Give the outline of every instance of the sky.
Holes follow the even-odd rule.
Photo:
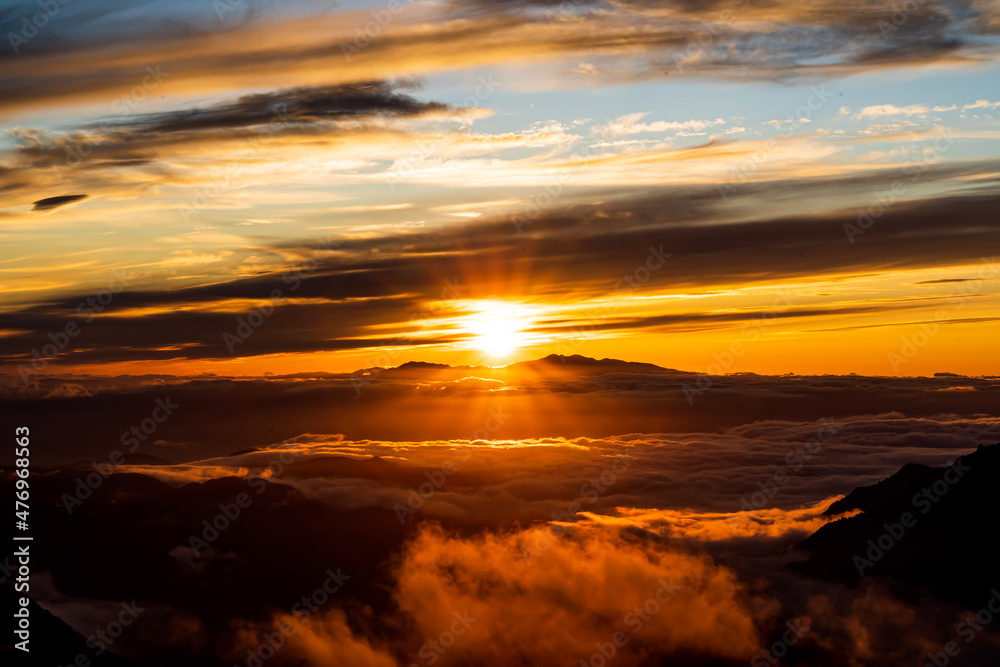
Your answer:
[[[660,665],[942,665],[959,652],[966,664],[997,664],[1000,642],[992,540],[1000,469],[1000,217],[1000,3],[995,0],[545,0],[0,0],[0,413],[18,433],[18,454],[0,462],[0,497],[31,496],[19,529],[31,535],[30,604],[36,663],[236,666]],[[11,554],[0,556],[0,585],[18,572]],[[114,641],[99,649],[92,639],[115,628]]]
[[[734,372],[869,375],[1000,374],[996,343],[1000,280],[997,190],[1000,167],[999,7],[991,1],[849,2],[523,1],[259,2],[228,0],[169,3],[153,1],[0,5],[0,289],[0,365],[26,380],[46,372],[256,375],[388,367],[412,361],[493,366],[557,353],[636,360],[714,376]]]

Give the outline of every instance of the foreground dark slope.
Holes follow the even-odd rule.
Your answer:
[[[1000,476],[1000,445],[978,447],[976,451],[961,457],[951,466],[938,468],[909,464],[892,476],[874,485],[858,488],[829,508],[828,515],[860,509],[861,514],[825,525],[799,546],[812,555],[800,569],[817,577],[855,582],[864,576],[886,577],[905,585],[902,590],[918,587],[936,596],[954,599],[970,607],[981,607],[1000,583],[995,553],[997,528],[1000,521],[1000,493],[996,490]]]
[[[110,649],[98,653],[93,645],[88,646],[86,639],[61,620],[31,600],[28,606],[31,637],[28,644],[29,652],[25,653],[8,644],[7,637],[0,645],[0,663],[7,667],[33,666],[58,667],[64,665],[87,665],[91,667],[134,667],[134,663],[119,658]],[[12,585],[2,584],[0,588],[0,602],[5,610],[18,609],[17,599],[22,596]]]

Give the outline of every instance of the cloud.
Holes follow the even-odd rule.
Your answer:
[[[791,534],[803,539],[831,521],[856,514],[856,511],[833,517],[824,515],[829,506],[843,496],[835,496],[810,506],[792,510],[768,509],[751,509],[738,512],[722,513],[700,513],[681,510],[656,510],[633,508],[619,508],[619,516],[607,516],[582,512],[583,522],[565,525],[585,525],[591,523],[604,526],[631,527],[654,532],[673,538],[693,538],[704,542],[718,540],[764,536],[772,538],[782,538]]]
[[[734,659],[747,658],[757,650],[758,636],[744,590],[733,573],[703,557],[618,538],[610,531],[583,527],[561,541],[537,529],[463,539],[426,526],[408,545],[396,574],[398,604],[413,620],[416,634],[430,639],[449,629],[457,613],[476,619],[444,656],[444,664],[508,665],[513,664],[573,664],[589,661],[597,643],[610,641],[620,631],[629,641],[617,656],[620,665],[639,665],[646,656],[686,652]]]
[[[870,106],[866,107],[853,117],[860,119],[869,118],[877,118],[889,116],[903,116],[922,115],[928,113],[928,108],[923,105],[910,105],[901,107],[891,104],[882,104],[884,105]]]
[[[991,102],[985,99],[980,99],[974,103],[963,105],[963,110],[971,110],[978,109],[995,108],[1000,106],[1000,102]]]
[[[200,465],[195,466],[187,465],[120,465],[115,468],[116,472],[122,474],[141,474],[174,486],[182,486],[190,483],[235,476],[246,476],[250,472],[246,469],[234,468],[215,467]]]
[[[488,112],[417,100],[396,90],[417,87],[415,82],[364,81],[335,85],[289,88],[245,95],[209,106],[144,114],[121,114],[71,132],[53,133],[39,130],[15,129],[11,131],[17,143],[12,164],[21,169],[43,169],[56,166],[63,168],[101,170],[126,167],[149,169],[152,161],[178,155],[238,148],[246,155],[299,138],[337,142],[365,136],[400,133],[394,122],[426,118],[448,118],[458,120]]]
[[[711,120],[659,121],[644,123],[640,122],[649,112],[641,112],[624,115],[606,124],[592,127],[592,132],[607,137],[659,132],[676,132],[681,136],[689,136],[693,134],[701,134],[707,129],[726,124],[722,118]]]
[[[722,405],[732,413],[734,390],[771,397],[785,411],[802,399],[839,414],[831,422],[787,419],[746,420],[735,427],[688,433],[635,433],[603,437],[533,437],[504,441],[473,438],[411,441],[357,439],[312,431],[253,448],[234,453],[173,466],[131,467],[106,477],[64,520],[65,529],[42,536],[45,553],[57,553],[98,524],[109,537],[78,557],[44,563],[44,605],[87,631],[123,597],[157,601],[150,618],[175,617],[165,638],[151,637],[152,629],[124,633],[114,646],[126,657],[139,656],[151,645],[161,657],[181,657],[198,664],[229,660],[238,662],[283,638],[270,661],[277,665],[327,665],[336,654],[373,667],[424,662],[429,654],[441,665],[579,664],[611,644],[619,664],[747,664],[791,626],[801,628],[794,655],[803,664],[833,666],[883,655],[902,665],[951,640],[961,610],[944,601],[905,602],[878,581],[861,581],[855,588],[803,576],[788,568],[804,535],[834,518],[823,513],[833,499],[860,485],[886,478],[907,462],[939,466],[1000,435],[1000,416],[915,418],[896,414],[842,416],[845,397],[865,406],[887,395],[900,407],[947,406],[957,379],[951,375],[938,378],[789,377],[733,376]],[[73,398],[89,407],[106,391],[131,419],[138,411],[128,395],[138,387],[169,393],[180,407],[155,435],[197,412],[231,432],[240,426],[218,406],[237,403],[245,421],[280,424],[263,412],[277,394],[248,401],[244,390],[304,384],[305,377],[240,382],[205,377],[195,381],[195,396],[163,377],[80,378],[93,396]],[[35,502],[55,514],[80,482],[82,466],[47,468],[39,459]],[[542,392],[576,396],[564,384],[591,381],[602,395],[623,380],[621,372],[540,381],[531,392],[532,406],[557,421]],[[349,576],[344,587],[304,615],[301,599],[322,584],[331,567]],[[318,401],[299,391],[293,400],[328,423],[341,423],[328,396]],[[67,408],[78,460],[85,433],[104,446],[117,440],[81,426]],[[983,402],[996,412],[996,379],[962,378],[990,396]],[[632,374],[631,384],[679,381],[683,373]],[[996,651],[994,640],[984,637],[968,655]],[[920,643],[898,643],[905,628],[920,630]],[[286,412],[285,418],[301,429],[309,420]],[[659,394],[655,403],[669,413],[668,394]],[[440,405],[454,420],[466,409]],[[248,478],[277,460],[268,477]],[[351,411],[362,410],[365,400],[350,399]],[[62,434],[50,428],[47,436],[58,443]],[[634,387],[623,402],[639,400]]]
[[[385,81],[368,81],[355,83],[328,86],[302,87],[244,95],[231,102],[225,102],[205,108],[150,114],[134,118],[127,118],[115,124],[118,128],[158,134],[265,125],[271,123],[303,124],[324,121],[363,119],[375,116],[417,116],[455,111],[453,107],[437,102],[420,102],[410,96],[396,92],[391,84]],[[414,86],[412,82],[403,85]]]
[[[435,478],[433,493],[416,498],[421,517],[504,525],[519,521],[578,522],[654,529],[672,537],[723,540],[741,536],[781,537],[794,532],[803,537],[830,519],[822,514],[834,499],[862,482],[881,480],[909,461],[938,466],[983,443],[1000,441],[1000,418],[914,418],[891,414],[835,418],[819,422],[766,420],[735,427],[722,432],[625,435],[597,438],[536,437],[498,442],[484,439],[405,441],[352,440],[320,435],[295,438],[288,444],[173,466],[130,466],[120,471],[145,473],[169,483],[263,474],[270,482],[291,487],[342,512],[375,506],[386,510],[413,509],[415,489]],[[942,390],[954,385],[954,377],[927,382],[926,400],[943,402]],[[857,379],[857,385],[878,381]],[[962,403],[962,395],[949,398]]]
[[[45,211],[52,210],[86,199],[90,195],[82,194],[70,195],[57,196],[43,199],[33,202],[33,211]]]
[[[256,249],[287,260],[253,275],[171,290],[138,288],[115,295],[113,308],[87,325],[88,338],[99,343],[67,349],[61,361],[72,363],[149,359],[222,359],[240,356],[457,343],[464,335],[446,328],[422,330],[427,304],[441,299],[443,286],[458,279],[466,299],[486,298],[511,287],[497,284],[497,276],[509,276],[508,281],[534,275],[533,295],[558,301],[602,298],[617,294],[615,285],[644,261],[651,246],[672,254],[664,271],[654,276],[651,287],[668,276],[672,290],[793,280],[818,280],[846,274],[982,263],[982,249],[1000,244],[1000,228],[994,223],[995,194],[897,202],[864,235],[863,243],[851,244],[843,229],[859,222],[857,209],[807,216],[731,221],[714,188],[676,188],[649,195],[616,198],[592,204],[571,203],[543,210],[519,231],[516,216],[498,216],[440,227],[396,229],[343,238],[333,250],[317,251],[315,239],[280,240]],[[0,338],[0,361],[15,368],[49,331],[59,330],[89,295],[84,293],[0,315],[0,329],[17,332]],[[599,318],[596,330],[669,328],[692,330],[734,325],[760,312],[707,313],[687,311]],[[779,319],[873,313],[920,307],[920,300],[783,308]],[[852,178],[812,183],[813,192],[888,186],[899,177],[894,169],[857,181]],[[238,345],[228,346],[222,334],[236,332],[240,319],[273,307],[275,314]],[[741,195],[764,200],[801,187],[801,181],[743,184]],[[947,180],[984,169],[981,163],[924,172],[924,181]],[[305,260],[317,263],[292,293],[286,276]],[[595,323],[587,318],[552,324],[552,334]],[[942,215],[958,221],[946,229],[940,225]],[[277,290],[283,298],[269,299]]]
[[[212,14],[176,21],[176,12],[150,8],[148,20],[126,27],[121,14],[95,30],[93,22],[116,9],[100,7],[83,21],[62,23],[59,32],[65,39],[33,40],[23,53],[6,52],[3,57],[19,59],[0,80],[0,107],[16,110],[71,101],[105,101],[143,82],[143,66],[156,62],[167,76],[158,91],[180,96],[210,90],[313,85],[319,80],[341,83],[401,74],[411,76],[489,64],[560,62],[576,67],[582,61],[595,66],[596,76],[613,83],[696,75],[780,80],[848,74],[891,67],[947,63],[970,63],[992,58],[987,38],[997,32],[997,13],[991,3],[929,0],[907,14],[904,26],[895,26],[892,3],[853,0],[846,5],[828,0],[807,5],[792,2],[750,3],[742,7],[684,2],[615,2],[598,11],[596,3],[577,3],[570,12],[551,1],[487,3],[475,1],[430,8],[409,5],[375,36],[359,41],[353,28],[361,30],[373,19],[364,12],[336,12],[308,16],[270,15],[248,9],[220,23]],[[104,48],[111,37],[119,41],[120,56],[108,61]],[[174,29],[162,30],[167,21]]]
[[[260,632],[252,625],[242,631],[234,643],[240,648],[234,652],[238,659],[246,659],[246,646],[252,650],[259,646],[268,646],[267,637],[284,636],[281,660],[301,660],[310,667],[339,664],[354,667],[398,667],[398,663],[390,653],[378,647],[374,647],[364,636],[356,636],[349,624],[343,611],[336,609],[320,613],[316,618],[294,614],[282,614],[273,618],[270,624],[270,632]]]

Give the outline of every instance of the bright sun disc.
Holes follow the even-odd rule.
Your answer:
[[[531,311],[522,305],[500,301],[485,301],[475,305],[475,312],[467,317],[464,323],[467,330],[474,335],[471,346],[492,357],[505,357],[524,345],[529,341],[525,330],[532,326]]]

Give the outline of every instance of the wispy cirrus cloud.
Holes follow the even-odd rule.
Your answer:
[[[780,80],[813,76],[841,75],[896,66],[968,62],[996,58],[986,37],[996,32],[996,10],[992,3],[939,0],[921,3],[900,26],[893,24],[896,7],[888,2],[850,2],[850,8],[825,0],[819,3],[671,3],[619,2],[600,12],[593,3],[575,3],[573,12],[554,2],[456,3],[438,12],[417,6],[398,13],[384,30],[357,49],[353,25],[362,26],[372,18],[363,12],[326,14],[308,19],[274,16],[265,27],[254,12],[243,13],[240,21],[204,24],[198,29],[177,30],[165,36],[144,25],[133,38],[117,44],[117,58],[108,58],[107,47],[87,40],[41,43],[18,56],[18,66],[0,78],[0,97],[9,109],[70,99],[99,99],[115,90],[134,85],[135,71],[153,61],[171,74],[163,89],[171,94],[267,85],[315,85],[320,77],[335,83],[402,75],[415,75],[485,64],[586,58],[598,64],[581,77],[601,72],[610,83],[693,75]],[[401,57],[404,51],[422,53],[419,59]],[[73,26],[64,26],[61,35],[74,36]],[[612,56],[623,60],[610,66],[602,60]],[[355,46],[350,59],[344,59],[345,46]]]

